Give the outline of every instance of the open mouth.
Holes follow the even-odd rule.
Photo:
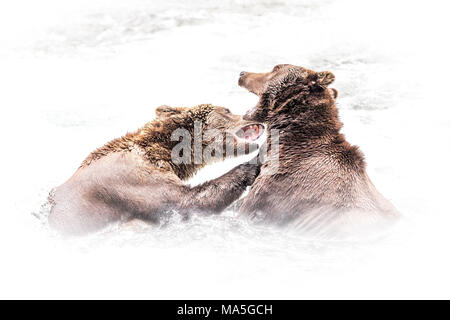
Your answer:
[[[264,126],[260,124],[251,124],[240,128],[235,134],[236,137],[247,142],[252,142],[258,139],[264,132]]]

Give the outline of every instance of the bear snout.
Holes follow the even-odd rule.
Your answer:
[[[248,72],[242,71],[241,71],[239,75],[238,84],[239,86],[243,86],[244,82],[244,79],[247,73]]]

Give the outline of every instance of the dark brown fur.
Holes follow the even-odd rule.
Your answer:
[[[266,122],[269,132],[274,129],[279,130],[279,168],[274,170],[276,155],[269,152],[260,173],[239,210],[250,218],[282,224],[287,224],[318,233],[334,232],[342,227],[369,221],[389,220],[397,216],[397,211],[376,189],[367,175],[364,157],[358,148],[349,144],[340,132],[342,127],[334,100],[337,96],[337,91],[326,87],[335,80],[332,72],[316,72],[292,65],[278,65],[269,73],[242,73],[238,84],[261,97],[257,105],[245,115],[243,119]],[[270,135],[268,141],[270,151]]]
[[[144,220],[158,222],[161,216],[173,210],[186,214],[192,210],[207,213],[218,213],[235,201],[254,180],[259,171],[259,166],[247,163],[242,164],[221,177],[195,187],[187,186],[182,182],[208,163],[193,164],[176,164],[171,161],[171,151],[178,141],[171,141],[171,133],[180,127],[188,130],[193,137],[194,121],[201,121],[205,130],[216,129],[226,135],[231,135],[242,126],[253,123],[233,114],[227,109],[210,105],[202,105],[192,108],[172,108],[165,106],[156,109],[157,118],[139,130],[112,141],[91,153],[71,178],[52,193],[53,206],[49,218],[49,225],[66,234],[82,234],[103,228],[111,222],[139,218]],[[229,139],[235,148],[239,143],[234,139]],[[204,148],[210,141],[202,141]]]

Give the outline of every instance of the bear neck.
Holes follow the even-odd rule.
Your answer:
[[[340,132],[342,125],[339,119],[338,112],[336,107],[330,98],[320,99],[316,97],[300,97],[290,100],[281,106],[275,106],[275,110],[281,110],[270,114],[268,121],[268,130],[279,130],[280,134],[280,141],[283,144],[293,144],[314,148],[316,143],[322,144],[326,141],[331,141],[335,138],[340,136]]]
[[[312,154],[319,152],[325,148],[332,148],[334,144],[339,144],[345,139],[340,132],[342,125],[339,119],[338,112],[333,99],[328,95],[319,93],[315,94],[311,92],[307,94],[301,94],[284,102],[279,102],[278,105],[274,105],[275,112],[270,113],[268,119],[268,126],[269,132],[274,129],[279,131],[279,138],[280,146],[291,147],[300,150],[306,154]]]
[[[271,130],[279,130],[280,159],[282,164],[301,159],[305,159],[321,155],[340,154],[353,165],[359,169],[365,169],[365,164],[364,157],[357,147],[350,145],[340,131],[343,126],[338,117],[338,111],[332,98],[327,96],[318,97],[313,95],[290,100],[282,110],[289,110],[286,112],[276,112],[269,115],[267,123],[269,132],[268,145],[271,146]]]

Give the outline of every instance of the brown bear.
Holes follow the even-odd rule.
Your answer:
[[[367,175],[364,156],[358,148],[349,144],[340,132],[342,127],[335,104],[337,90],[326,88],[336,79],[331,72],[317,72],[293,65],[284,64],[275,66],[272,71],[265,73],[240,72],[239,85],[261,97],[256,106],[245,114],[244,119],[266,123],[269,134],[267,142],[269,150],[260,172],[249,193],[244,199],[240,209],[243,214],[259,221],[268,221],[326,235],[334,233],[348,232],[347,227],[352,228],[367,222],[369,227],[375,222],[387,222],[398,216],[396,209],[376,189]],[[278,132],[278,152],[271,152],[271,132]]]
[[[226,153],[227,157],[236,155],[235,150],[249,149],[264,130],[263,126],[252,121],[243,120],[241,116],[232,114],[228,109],[207,104],[189,108],[173,108],[166,106],[157,107],[157,118],[137,131],[111,141],[90,154],[81,166],[69,180],[52,191],[51,198],[52,207],[49,217],[49,225],[64,234],[79,235],[98,230],[115,221],[125,221],[133,219],[141,219],[152,222],[158,222],[162,215],[174,210],[184,215],[193,210],[208,213],[218,213],[240,197],[246,187],[252,184],[259,171],[259,166],[248,162],[240,165],[218,178],[194,187],[187,186],[183,181],[190,177],[199,169],[209,163],[220,158],[201,156],[200,160],[194,159],[195,146],[193,141],[187,140],[188,149],[179,151],[188,161],[173,161],[173,152],[180,141],[174,141],[172,135],[178,128],[190,135],[181,139],[195,137],[196,123],[202,125],[204,134],[200,133],[200,153],[213,144],[212,137],[206,138],[208,131],[215,130],[226,137],[219,143],[233,152]]]

